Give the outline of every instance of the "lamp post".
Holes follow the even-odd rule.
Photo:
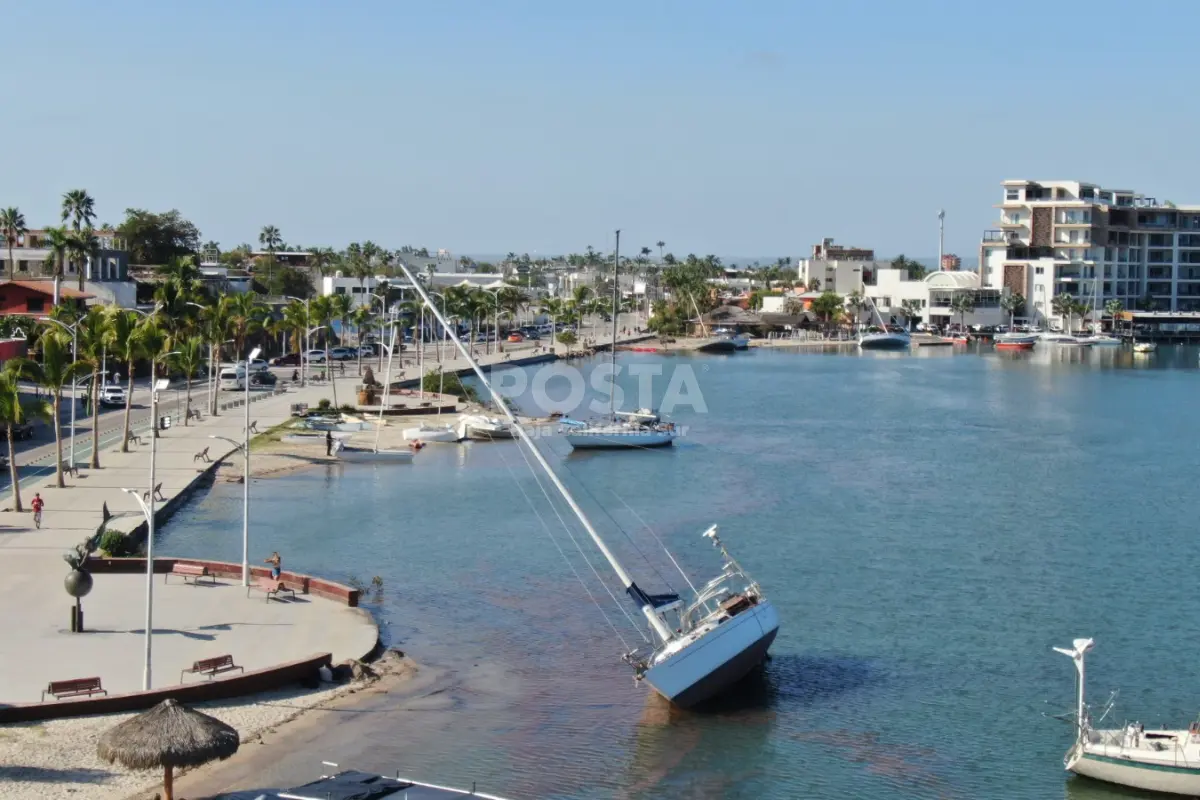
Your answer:
[[[73,468],[75,464],[76,407],[77,403],[77,396],[78,378],[74,378],[72,382],[70,426],[70,462]],[[46,317],[45,321],[58,325],[72,334],[72,362],[77,361],[77,349],[78,319],[74,324],[69,325],[50,317]],[[54,424],[59,425],[59,420],[55,419]]]
[[[387,300],[385,296],[374,293],[368,293],[371,298],[378,299],[381,304],[381,312],[387,318],[388,312]],[[383,351],[384,347],[383,343],[384,339],[383,328],[381,325],[379,340],[379,368],[382,369],[383,363]],[[362,343],[360,330],[359,340],[360,376],[361,374],[361,353]],[[368,309],[374,303],[368,301]]]
[[[248,556],[249,544],[249,524],[248,520],[249,510],[250,464],[250,363],[259,356],[261,349],[256,347],[248,354],[245,384],[245,415],[244,419],[245,433],[243,449],[244,453],[243,544],[243,586],[249,586],[250,576]]]
[[[945,211],[940,209],[937,216],[939,223],[939,251],[938,262],[936,267],[936,271],[943,270],[944,244],[944,225]]]
[[[301,386],[304,387],[307,383],[307,369],[308,353],[311,349],[310,344],[310,339],[311,331],[306,328],[310,320],[310,314],[309,307],[310,299],[284,295],[285,299],[292,300],[303,303],[305,308],[305,319],[306,331],[304,339],[305,352],[301,358]]]

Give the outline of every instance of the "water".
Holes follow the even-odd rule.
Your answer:
[[[254,551],[281,550],[289,567],[345,579],[383,577],[383,591],[372,602],[390,640],[439,674],[436,694],[383,698],[330,730],[310,751],[368,769],[406,772],[528,798],[1020,798],[1124,796],[1101,785],[1067,778],[1060,766],[1072,730],[1045,715],[1072,707],[1071,663],[1049,649],[1089,635],[1099,643],[1089,662],[1089,688],[1096,703],[1120,686],[1116,718],[1184,724],[1200,704],[1194,676],[1200,605],[1188,588],[1200,569],[1194,530],[1199,416],[1190,412],[1200,376],[1195,350],[1166,348],[1144,362],[1123,351],[954,354],[946,348],[911,356],[754,351],[727,357],[622,356],[622,362],[694,368],[709,413],[677,412],[689,434],[669,451],[569,455],[561,439],[545,445],[641,582],[654,588],[675,577],[619,496],[655,529],[692,575],[705,579],[717,570],[716,556],[698,534],[712,522],[777,604],[783,624],[766,671],[721,708],[701,713],[675,712],[634,684],[618,657],[622,646],[576,581],[521,492],[527,492],[627,640],[636,637],[562,533],[514,443],[429,447],[411,467],[329,469],[254,483]],[[240,492],[219,485],[163,531],[165,552],[240,559]],[[596,508],[603,501],[630,539]]]

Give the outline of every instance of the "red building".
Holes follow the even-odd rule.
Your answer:
[[[44,316],[48,314],[53,306],[53,281],[21,281],[17,280],[0,282],[0,315]],[[59,292],[60,304],[74,304],[83,311],[87,300],[94,296],[60,283]]]

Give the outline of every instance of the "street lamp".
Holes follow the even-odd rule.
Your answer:
[[[243,493],[243,548],[242,571],[243,586],[250,586],[249,549],[249,497],[250,475],[250,363],[259,356],[261,349],[256,347],[249,354],[246,361],[245,388],[245,417],[244,442],[240,444],[227,437],[211,434],[209,438],[227,441],[243,452],[244,460]]]
[[[75,448],[77,395],[78,377],[72,379],[70,430],[70,462],[73,469],[75,465]],[[72,334],[72,362],[77,361],[77,339],[79,319],[71,326],[51,317],[46,317],[44,321],[58,325]],[[59,420],[55,419],[54,424],[59,426]]]

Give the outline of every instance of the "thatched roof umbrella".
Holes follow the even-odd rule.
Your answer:
[[[101,737],[97,751],[100,758],[133,769],[148,769],[162,767],[164,771],[164,795],[166,800],[173,800],[173,768],[196,766],[233,755],[239,748],[239,734],[234,728],[212,717],[181,705],[173,699],[167,699],[148,711],[114,726]]]

